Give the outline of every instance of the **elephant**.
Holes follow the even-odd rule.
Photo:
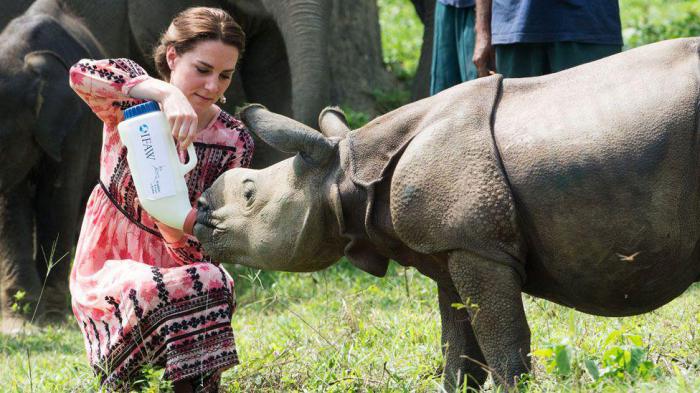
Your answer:
[[[60,9],[65,13],[70,13],[75,17],[81,19],[81,23],[87,28],[100,44],[105,51],[105,55],[111,57],[128,57],[134,52],[132,46],[128,18],[127,0],[94,0],[90,1],[80,0],[13,0],[3,5],[3,12],[0,16],[0,28],[4,27],[13,19],[23,14],[31,7],[37,12],[51,13],[56,8]]]
[[[0,120],[0,154],[4,161],[0,168],[0,308],[4,331],[16,329],[23,320],[31,318],[33,314],[44,321],[61,319],[68,309],[68,274],[70,267],[70,253],[73,247],[84,199],[97,181],[100,138],[100,125],[70,88],[68,82],[68,68],[76,61],[85,57],[104,56],[101,46],[80,20],[67,14],[58,7],[52,9],[32,6],[22,15],[11,22],[0,35],[0,94],[2,101]],[[39,295],[45,283],[45,295],[39,304]]]
[[[61,59],[69,66],[82,57],[126,57],[135,59],[153,72],[149,56],[153,44],[175,14],[192,5],[217,6],[229,10],[246,29],[247,48],[231,91],[239,95],[231,97],[225,108],[232,112],[235,106],[247,99],[263,102],[276,110],[311,124],[316,121],[315,115],[328,99],[328,87],[326,58],[319,49],[326,46],[328,4],[324,2],[293,1],[283,7],[271,1],[242,0],[236,1],[182,1],[154,2],[142,0],[16,0],[0,17],[0,25],[4,26],[12,18],[25,11],[19,18],[27,18],[31,15],[61,15],[62,19],[91,32],[83,34],[97,50],[86,51],[80,56]],[[56,258],[65,255],[68,261],[79,224],[75,211],[96,181],[98,161],[91,161],[87,169],[71,152],[66,154],[72,158],[58,161],[60,154],[52,150],[54,162],[45,157],[29,138],[33,122],[23,127],[14,127],[24,118],[18,117],[20,103],[6,99],[0,107],[0,122],[7,124],[8,135],[3,146],[8,149],[7,162],[2,165],[3,179],[13,175],[16,181],[0,181],[0,192],[3,196],[3,220],[9,223],[0,229],[0,253],[1,257],[0,282],[4,282],[0,301],[2,312],[10,320],[17,316],[10,309],[13,304],[35,304],[40,292],[40,278],[47,274],[42,252],[49,254],[54,240],[59,239],[54,252]],[[49,284],[54,302],[43,308],[56,318],[67,311],[65,287],[68,265],[65,261],[53,269]],[[83,132],[84,126],[99,129],[99,125],[77,115],[89,110],[70,92],[56,88],[42,90],[45,103],[64,102],[64,113],[72,113],[86,123],[74,132]],[[8,25],[5,33],[6,41],[14,46],[3,55],[10,62],[23,54],[17,46],[28,33],[19,26],[26,19],[16,19]],[[256,139],[253,167],[265,167],[289,156],[265,145],[264,141]],[[93,132],[80,138],[85,142],[86,155],[80,158],[93,157],[92,145],[100,145]],[[26,84],[3,85],[8,98],[24,94]],[[1,68],[8,77],[19,71],[18,64]],[[31,233],[35,230],[39,240],[35,258]],[[36,45],[61,45],[62,35],[57,35],[57,43],[43,42]],[[17,148],[20,134],[23,138],[27,152]],[[21,291],[27,295],[21,301],[14,298]],[[57,186],[49,185],[50,175],[55,178]],[[64,179],[70,173],[82,175]],[[55,189],[60,186],[63,192],[56,195]],[[44,148],[59,146],[50,142]],[[27,205],[19,210],[9,207]],[[17,168],[34,168],[27,172]],[[35,181],[37,175],[45,180]]]
[[[260,102],[277,112],[285,114],[312,126],[316,124],[318,112],[330,102],[330,72],[326,49],[328,45],[330,2],[314,0],[298,0],[283,2],[271,0],[211,0],[154,2],[145,0],[37,0],[33,8],[46,8],[61,7],[82,19],[104,49],[107,57],[129,57],[148,69],[150,75],[156,75],[150,56],[152,48],[175,14],[191,6],[212,6],[228,10],[242,26],[246,34],[246,52],[242,58],[230,90],[231,97],[223,107],[233,114],[235,107],[247,102]],[[256,168],[263,168],[288,157],[256,138],[256,151],[252,165]],[[31,5],[32,0],[17,0],[0,18],[0,26]]]
[[[672,300],[700,278],[700,125],[700,37],[659,42],[554,74],[535,78],[507,79],[495,75],[464,83],[376,118],[362,128],[350,132],[337,110],[322,111],[319,132],[256,104],[242,109],[241,116],[246,125],[268,143],[295,156],[263,170],[233,169],[221,176],[200,198],[194,232],[212,258],[267,270],[313,271],[325,268],[344,255],[357,267],[377,276],[385,275],[390,258],[437,281],[445,362],[444,381],[448,392],[465,383],[479,389],[490,370],[497,384],[512,388],[519,376],[529,371],[530,332],[520,294],[525,293],[596,315],[625,316],[648,312]]]

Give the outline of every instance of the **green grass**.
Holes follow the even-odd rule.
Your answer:
[[[414,270],[392,265],[387,278],[377,279],[344,262],[324,271],[310,274],[271,273],[242,268],[231,269],[236,280],[239,308],[233,320],[242,364],[224,374],[224,384],[229,392],[327,391],[434,392],[440,387],[439,373],[443,365],[439,341],[440,325],[435,284]],[[526,308],[532,332],[533,351],[541,355],[534,360],[534,373],[528,392],[588,391],[613,392],[641,391],[658,392],[700,392],[700,286],[696,285],[676,300],[655,312],[628,318],[607,318],[585,315],[543,300],[525,297]],[[73,322],[63,326],[49,328],[33,335],[0,336],[0,383],[3,392],[92,392],[98,385],[88,366],[80,333]],[[601,366],[606,352],[623,351],[634,346],[620,335],[641,339],[640,350],[652,371],[642,375],[634,370],[594,380],[585,368],[586,359]],[[552,367],[553,359],[543,356],[549,348],[564,347],[569,360],[566,374],[561,360]],[[146,391],[168,391],[157,381],[161,373],[149,371]],[[621,337],[608,343],[603,342],[611,335]]]
[[[224,384],[230,392],[326,391],[431,392],[440,389],[439,373],[443,365],[439,341],[440,328],[435,284],[416,272],[393,265],[386,279],[378,279],[354,269],[345,262],[324,271],[311,274],[261,273],[245,268],[233,268],[240,308],[232,320],[242,364],[224,374]],[[582,314],[546,301],[525,296],[525,304],[532,332],[532,349],[535,354],[534,371],[528,392],[588,391],[603,392],[700,392],[700,285],[696,284],[678,299],[654,312],[630,318],[603,318]],[[0,335],[0,390],[4,392],[95,392],[99,386],[88,365],[81,334],[73,321],[63,326],[51,327],[36,333],[13,336]],[[692,1],[620,0],[625,43],[632,47],[668,38],[700,34],[700,3]],[[416,71],[423,29],[408,0],[379,0],[385,63],[401,80],[409,80]],[[167,384],[158,381],[161,372],[147,370],[144,391],[168,391]],[[376,92],[377,97],[389,106],[402,97],[391,93]],[[363,113],[352,112],[352,122],[358,126],[370,119]],[[592,375],[590,365],[601,375],[596,381]]]
[[[415,74],[421,49],[423,34],[423,26],[419,19],[411,2],[407,0],[378,0],[379,16],[384,62],[391,71],[401,79],[411,79]]]

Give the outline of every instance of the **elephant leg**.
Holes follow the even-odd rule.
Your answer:
[[[0,307],[3,319],[3,331],[12,321],[21,320],[29,320],[32,316],[38,300],[41,284],[34,262],[33,254],[34,250],[33,232],[34,226],[34,214],[30,188],[26,181],[22,181],[11,188],[0,193]]]
[[[466,377],[468,387],[479,390],[485,381],[488,373],[483,368],[486,362],[474,334],[467,311],[463,309],[458,309],[452,305],[462,303],[462,302],[454,287],[451,284],[449,288],[439,286],[438,291],[442,328],[442,337],[441,341],[443,354],[445,358],[444,381],[444,387],[447,392],[453,392],[462,385]]]
[[[281,33],[272,20],[257,21],[254,38],[246,49],[244,57],[245,61],[241,63],[240,70],[245,94],[248,101],[262,103],[273,112],[292,117],[292,92],[291,77],[285,45]]]
[[[272,21],[268,20],[260,23],[255,39],[245,51],[245,60],[241,65],[240,75],[241,74],[247,101],[261,103],[265,105],[273,112],[292,117],[292,103],[291,76],[283,40],[279,31]],[[255,149],[251,166],[256,169],[265,168],[291,156],[274,148],[273,148],[253,133]]]
[[[449,273],[470,316],[473,329],[496,384],[513,387],[520,375],[529,372],[530,332],[524,310],[521,293],[521,279],[517,272],[505,263],[497,262],[466,251],[455,251],[450,254],[448,262]]]
[[[327,48],[330,42],[330,19],[333,2],[329,1],[303,0],[280,2],[276,0],[262,0],[261,2],[270,12],[279,29],[285,47],[290,71],[292,98],[293,118],[316,129],[319,112],[331,102],[330,91],[331,75]]]
[[[60,166],[46,162],[41,165],[42,178],[37,187],[35,200],[37,244],[37,249],[35,261],[40,279],[46,282],[40,309],[44,312],[41,316],[41,322],[58,321],[63,319],[70,310],[68,283],[71,265],[71,255],[79,228],[78,221],[82,207],[82,199],[85,180],[84,176],[76,176],[75,173],[84,173],[85,160],[79,160],[70,164],[66,163]]]

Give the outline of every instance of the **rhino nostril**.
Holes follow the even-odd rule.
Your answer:
[[[198,211],[207,211],[210,209],[208,204],[207,204],[206,200],[203,196],[199,198],[198,198],[196,207]]]

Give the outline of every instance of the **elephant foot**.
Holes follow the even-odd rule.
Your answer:
[[[20,317],[12,316],[4,316],[0,321],[0,334],[10,335],[27,334],[31,334],[37,331],[38,327],[32,324],[26,319]]]
[[[61,288],[54,288],[47,286],[44,291],[44,295],[40,301],[39,307],[34,322],[41,325],[55,324],[59,324],[65,321],[72,312],[70,305],[68,292],[67,289]],[[45,295],[50,294],[50,296]]]
[[[29,299],[25,297],[18,299],[13,299],[11,304],[7,304],[3,307],[0,319],[2,322],[2,331],[5,333],[14,333],[34,327],[40,327],[48,325],[64,323],[71,312],[71,310],[66,296],[47,296],[47,293],[52,293],[46,289],[41,299]]]
[[[37,314],[32,320],[32,315],[21,315],[8,311],[4,310],[0,322],[0,334],[14,335],[19,334],[31,334],[36,332],[48,325],[55,325],[64,324],[67,320],[68,315],[65,310],[57,311],[47,311]]]
[[[28,325],[26,326],[32,325],[32,320],[33,316],[38,315],[36,308],[37,306],[37,301],[35,298],[24,295],[22,296],[14,296],[10,298],[11,300],[3,302],[0,306],[1,311],[0,316],[0,321],[2,325],[2,331],[9,333],[13,332],[17,326]]]
[[[66,322],[69,316],[68,312],[65,308],[59,309],[45,308],[43,312],[35,318],[34,323],[40,326],[53,325],[62,324]]]

